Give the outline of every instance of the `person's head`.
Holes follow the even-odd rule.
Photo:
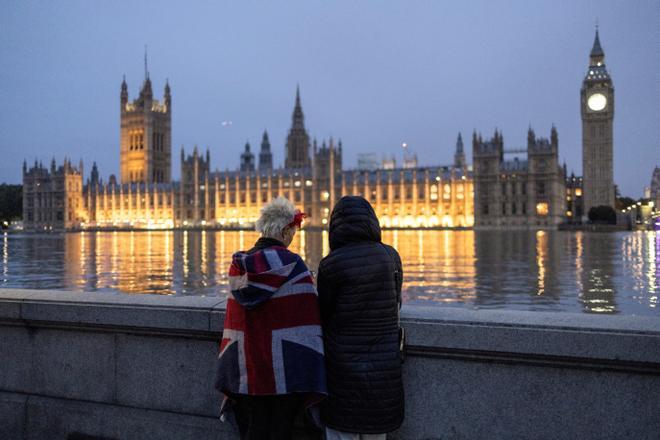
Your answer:
[[[364,241],[381,242],[381,230],[379,222],[373,208],[367,200],[359,196],[344,196],[335,205],[331,214],[329,228],[329,241],[330,249],[333,250],[349,243]]]
[[[301,226],[302,220],[305,215],[295,208],[293,204],[287,199],[283,197],[277,197],[267,204],[261,209],[261,214],[255,225],[257,230],[264,237],[273,238],[280,241],[287,247],[290,245],[297,230]]]

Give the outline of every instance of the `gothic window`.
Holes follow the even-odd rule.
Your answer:
[[[526,202],[523,202],[521,208],[521,213],[524,215],[526,215]]]
[[[543,196],[541,195],[545,195],[545,182],[538,182],[537,187],[537,194]]]
[[[527,191],[527,184],[524,182],[522,182],[521,185],[521,191],[522,195],[526,195]]]
[[[506,196],[506,183],[502,183],[501,186],[501,192],[502,196]]]
[[[514,203],[512,203],[512,214],[515,215],[517,214],[517,205],[514,201]]]
[[[502,215],[506,215],[506,203],[502,203]]]
[[[489,208],[488,204],[483,204],[482,207],[482,214],[484,215],[488,215],[489,213]]]

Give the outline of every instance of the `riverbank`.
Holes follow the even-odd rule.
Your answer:
[[[430,308],[404,306],[401,317],[407,332],[407,359],[403,369],[406,392],[406,420],[389,439],[456,438],[571,438],[592,439],[615,438],[650,438],[660,430],[660,421],[650,409],[660,406],[660,336],[660,321],[650,317],[504,311],[477,311],[436,307]],[[224,316],[224,298],[207,298],[0,289],[0,355],[4,361],[0,378],[0,439],[43,439],[66,438],[72,435],[118,439],[237,439],[233,428],[217,420],[219,397],[212,387],[214,364]]]

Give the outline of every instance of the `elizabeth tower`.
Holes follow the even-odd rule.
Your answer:
[[[583,143],[583,185],[584,215],[588,214],[590,208],[603,205],[614,208],[615,198],[613,175],[613,128],[614,106],[614,89],[612,80],[606,69],[604,52],[599,41],[598,29],[596,29],[595,39],[590,55],[589,67],[581,89],[581,108]]]

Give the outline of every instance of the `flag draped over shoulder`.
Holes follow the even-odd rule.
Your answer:
[[[280,246],[272,246],[249,254],[241,252],[234,254],[229,273],[231,294],[228,300],[220,351],[216,388],[226,395],[236,394],[255,395],[278,395],[301,392],[318,394],[320,398],[327,394],[323,345],[318,299],[312,276],[302,259],[297,255]]]

